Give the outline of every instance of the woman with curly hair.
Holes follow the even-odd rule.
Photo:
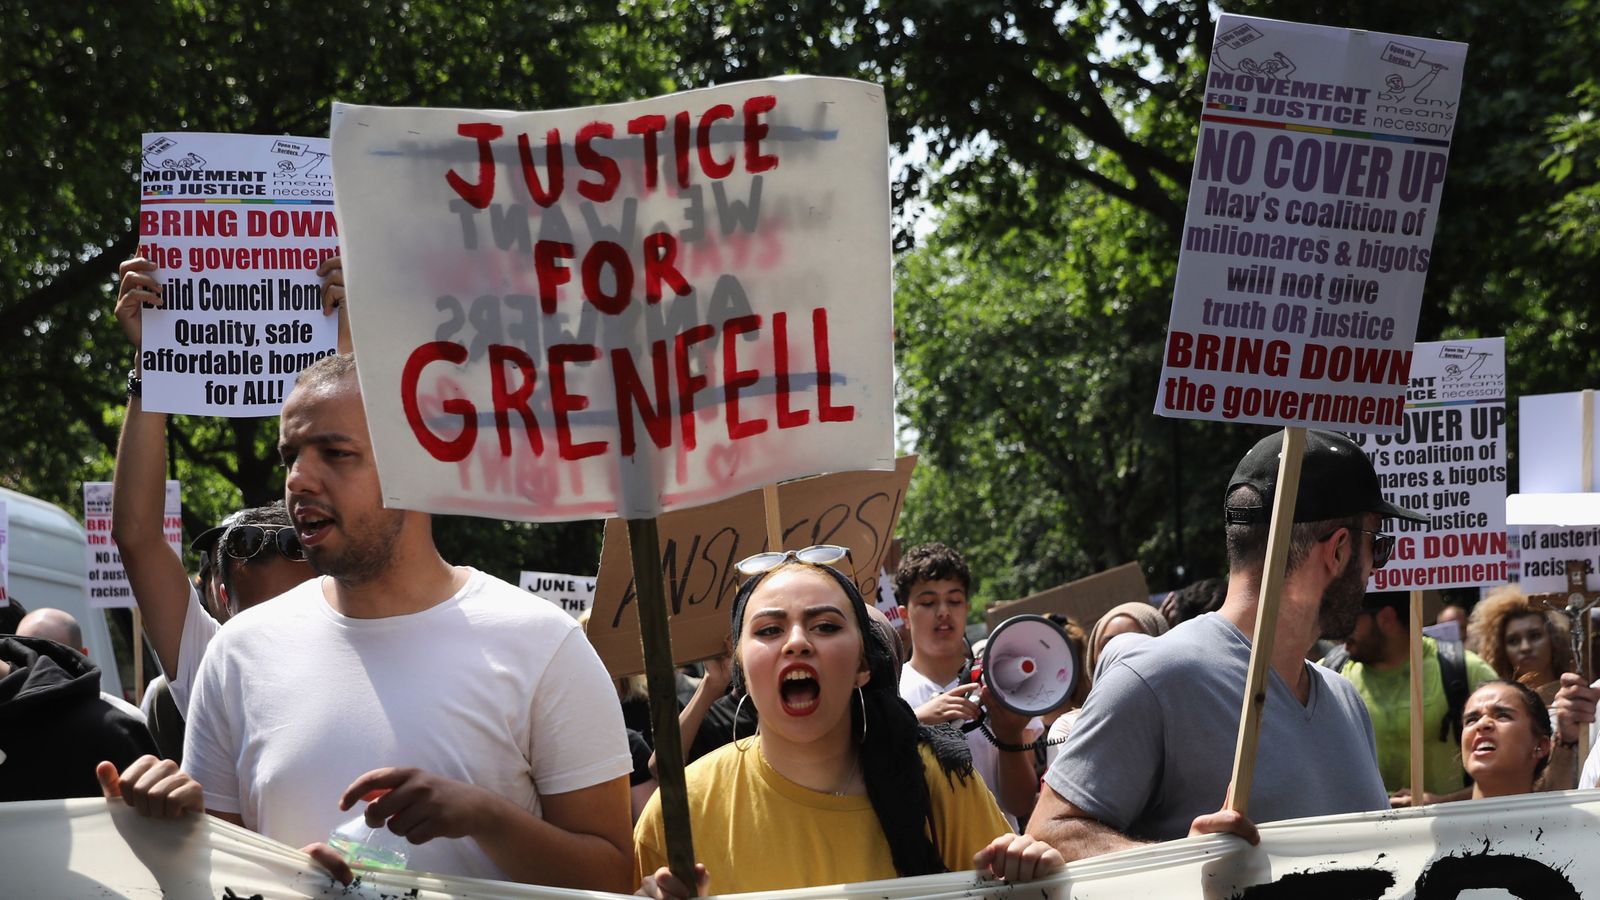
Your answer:
[[[1483,659],[1504,679],[1517,681],[1533,688],[1543,702],[1550,703],[1559,687],[1559,676],[1574,669],[1567,622],[1562,614],[1536,605],[1515,585],[1507,585],[1495,590],[1473,610],[1469,627],[1469,640]]]

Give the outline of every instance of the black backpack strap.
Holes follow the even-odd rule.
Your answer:
[[[1442,684],[1447,701],[1447,712],[1440,728],[1440,741],[1448,741],[1453,737],[1458,742],[1462,732],[1462,716],[1469,691],[1465,649],[1461,641],[1436,640]]]
[[[1319,664],[1340,674],[1350,661],[1350,656],[1342,645],[1330,651]]]

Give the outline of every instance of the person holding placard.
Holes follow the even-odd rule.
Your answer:
[[[1200,616],[1130,651],[1097,680],[1067,744],[1050,769],[1029,830],[1073,860],[1199,833],[1230,832],[1256,841],[1253,822],[1225,806],[1260,589],[1283,435],[1264,438],[1242,459],[1229,483],[1224,508],[1230,572],[1227,597],[1220,612]],[[1385,500],[1369,459],[1348,437],[1314,429],[1307,433],[1260,739],[1249,803],[1251,818],[1261,821],[1385,809],[1389,802],[1376,762],[1372,727],[1362,700],[1347,680],[1304,659],[1320,636],[1344,637],[1352,630],[1370,572],[1387,561],[1395,539],[1379,530],[1386,517],[1423,518]]]
[[[353,873],[322,841],[365,799],[364,817],[417,845],[410,852],[410,869],[599,890],[625,890],[632,867],[627,775],[633,767],[610,679],[574,620],[549,604],[528,603],[525,591],[476,570],[448,565],[435,550],[430,515],[384,508],[353,356],[336,354],[303,370],[284,406],[278,448],[286,467],[286,503],[311,566],[323,576],[236,617],[218,633],[201,664],[191,704],[183,770],[201,784],[207,812],[306,850],[347,884]],[[285,648],[294,649],[294,666],[281,665]]]
[[[1556,790],[1577,788],[1590,789],[1600,786],[1600,741],[1593,738],[1597,703],[1600,699],[1600,681],[1589,684],[1577,673],[1568,672],[1561,676],[1559,689],[1550,707],[1555,729],[1555,741],[1552,751],[1550,770],[1546,777],[1546,790]],[[1574,761],[1579,745],[1580,731],[1589,728],[1591,735],[1591,750],[1586,760]],[[1577,761],[1583,764],[1575,785],[1574,768]]]
[[[1412,806],[1410,778],[1410,605],[1407,591],[1366,593],[1355,627],[1342,648],[1330,653],[1321,663],[1350,679],[1365,703],[1373,724],[1379,768],[1394,807]],[[1425,781],[1425,804],[1469,799],[1460,747],[1461,715],[1470,692],[1497,677],[1493,668],[1458,642],[1441,642],[1424,635],[1422,656]]]
[[[1011,833],[989,793],[974,772],[965,745],[955,733],[921,725],[896,692],[896,658],[883,632],[873,627],[863,598],[850,578],[831,566],[847,557],[844,547],[818,546],[796,551],[762,553],[740,562],[737,569],[746,578],[733,603],[734,691],[758,709],[761,727],[696,762],[686,770],[689,808],[697,848],[716,870],[697,864],[697,893],[738,893],[921,875],[972,867],[1016,882],[1042,877],[1062,867],[1061,856],[1041,842]],[[667,868],[660,794],[648,804],[634,832],[640,894],[660,899],[693,896]]]

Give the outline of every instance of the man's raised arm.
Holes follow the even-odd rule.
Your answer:
[[[173,552],[164,537],[166,444],[167,414],[144,411],[140,396],[131,396],[118,447],[113,484],[112,533],[143,619],[146,632],[164,671],[170,676],[177,672],[179,648],[188,606],[190,584],[181,558]],[[132,344],[135,373],[140,373],[139,358],[143,303],[161,306],[160,288],[154,276],[155,264],[137,257],[122,263],[116,316]]]

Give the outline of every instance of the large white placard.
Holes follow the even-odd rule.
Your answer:
[[[575,619],[592,607],[597,577],[535,571],[521,571],[518,586],[550,602]]]
[[[87,572],[86,590],[89,608],[134,608],[136,604],[119,552],[111,537],[113,486],[111,482],[83,482],[85,513]],[[178,480],[166,480],[165,487],[163,530],[165,538],[176,554],[182,555],[182,530],[180,489]]]
[[[972,871],[742,895],[767,900],[1080,900],[1141,898],[1274,900],[1507,897],[1578,900],[1600,886],[1600,855],[1593,853],[1593,835],[1600,826],[1600,791],[1568,791],[1265,824],[1256,848],[1233,836],[1209,836],[1169,842],[1074,863],[1057,876],[1020,886],[978,880]],[[434,900],[469,897],[485,900],[623,900],[620,895],[386,870],[359,870],[360,880],[349,889],[318,873],[305,854],[212,817],[195,814],[179,819],[142,819],[124,803],[76,799],[0,804],[0,870],[6,873],[7,897],[74,897],[339,898]],[[709,864],[717,850],[696,847]]]
[[[1421,296],[1430,262],[1451,141],[1457,128],[1465,44],[1222,14],[1216,29],[1155,412],[1174,417],[1382,432],[1400,429]]]
[[[1427,524],[1393,520],[1399,534],[1393,559],[1370,575],[1369,591],[1439,589],[1503,584],[1507,579],[1506,498],[1506,360],[1503,337],[1416,344],[1400,432],[1391,434],[1352,434],[1372,461],[1387,500],[1430,517]]]
[[[155,262],[164,306],[144,312],[141,358],[144,408],[157,411],[239,417],[276,415],[300,368],[334,351],[337,321],[321,312],[320,262],[339,251],[334,211],[328,139],[202,133],[154,133],[143,135],[139,254]]]
[[[724,86],[618,105],[535,113],[336,106],[332,142],[351,321],[363,394],[388,506],[539,521],[617,516],[642,517],[726,498],[761,485],[818,472],[893,468],[889,218],[887,129],[882,88],[845,79],[789,78]]]

